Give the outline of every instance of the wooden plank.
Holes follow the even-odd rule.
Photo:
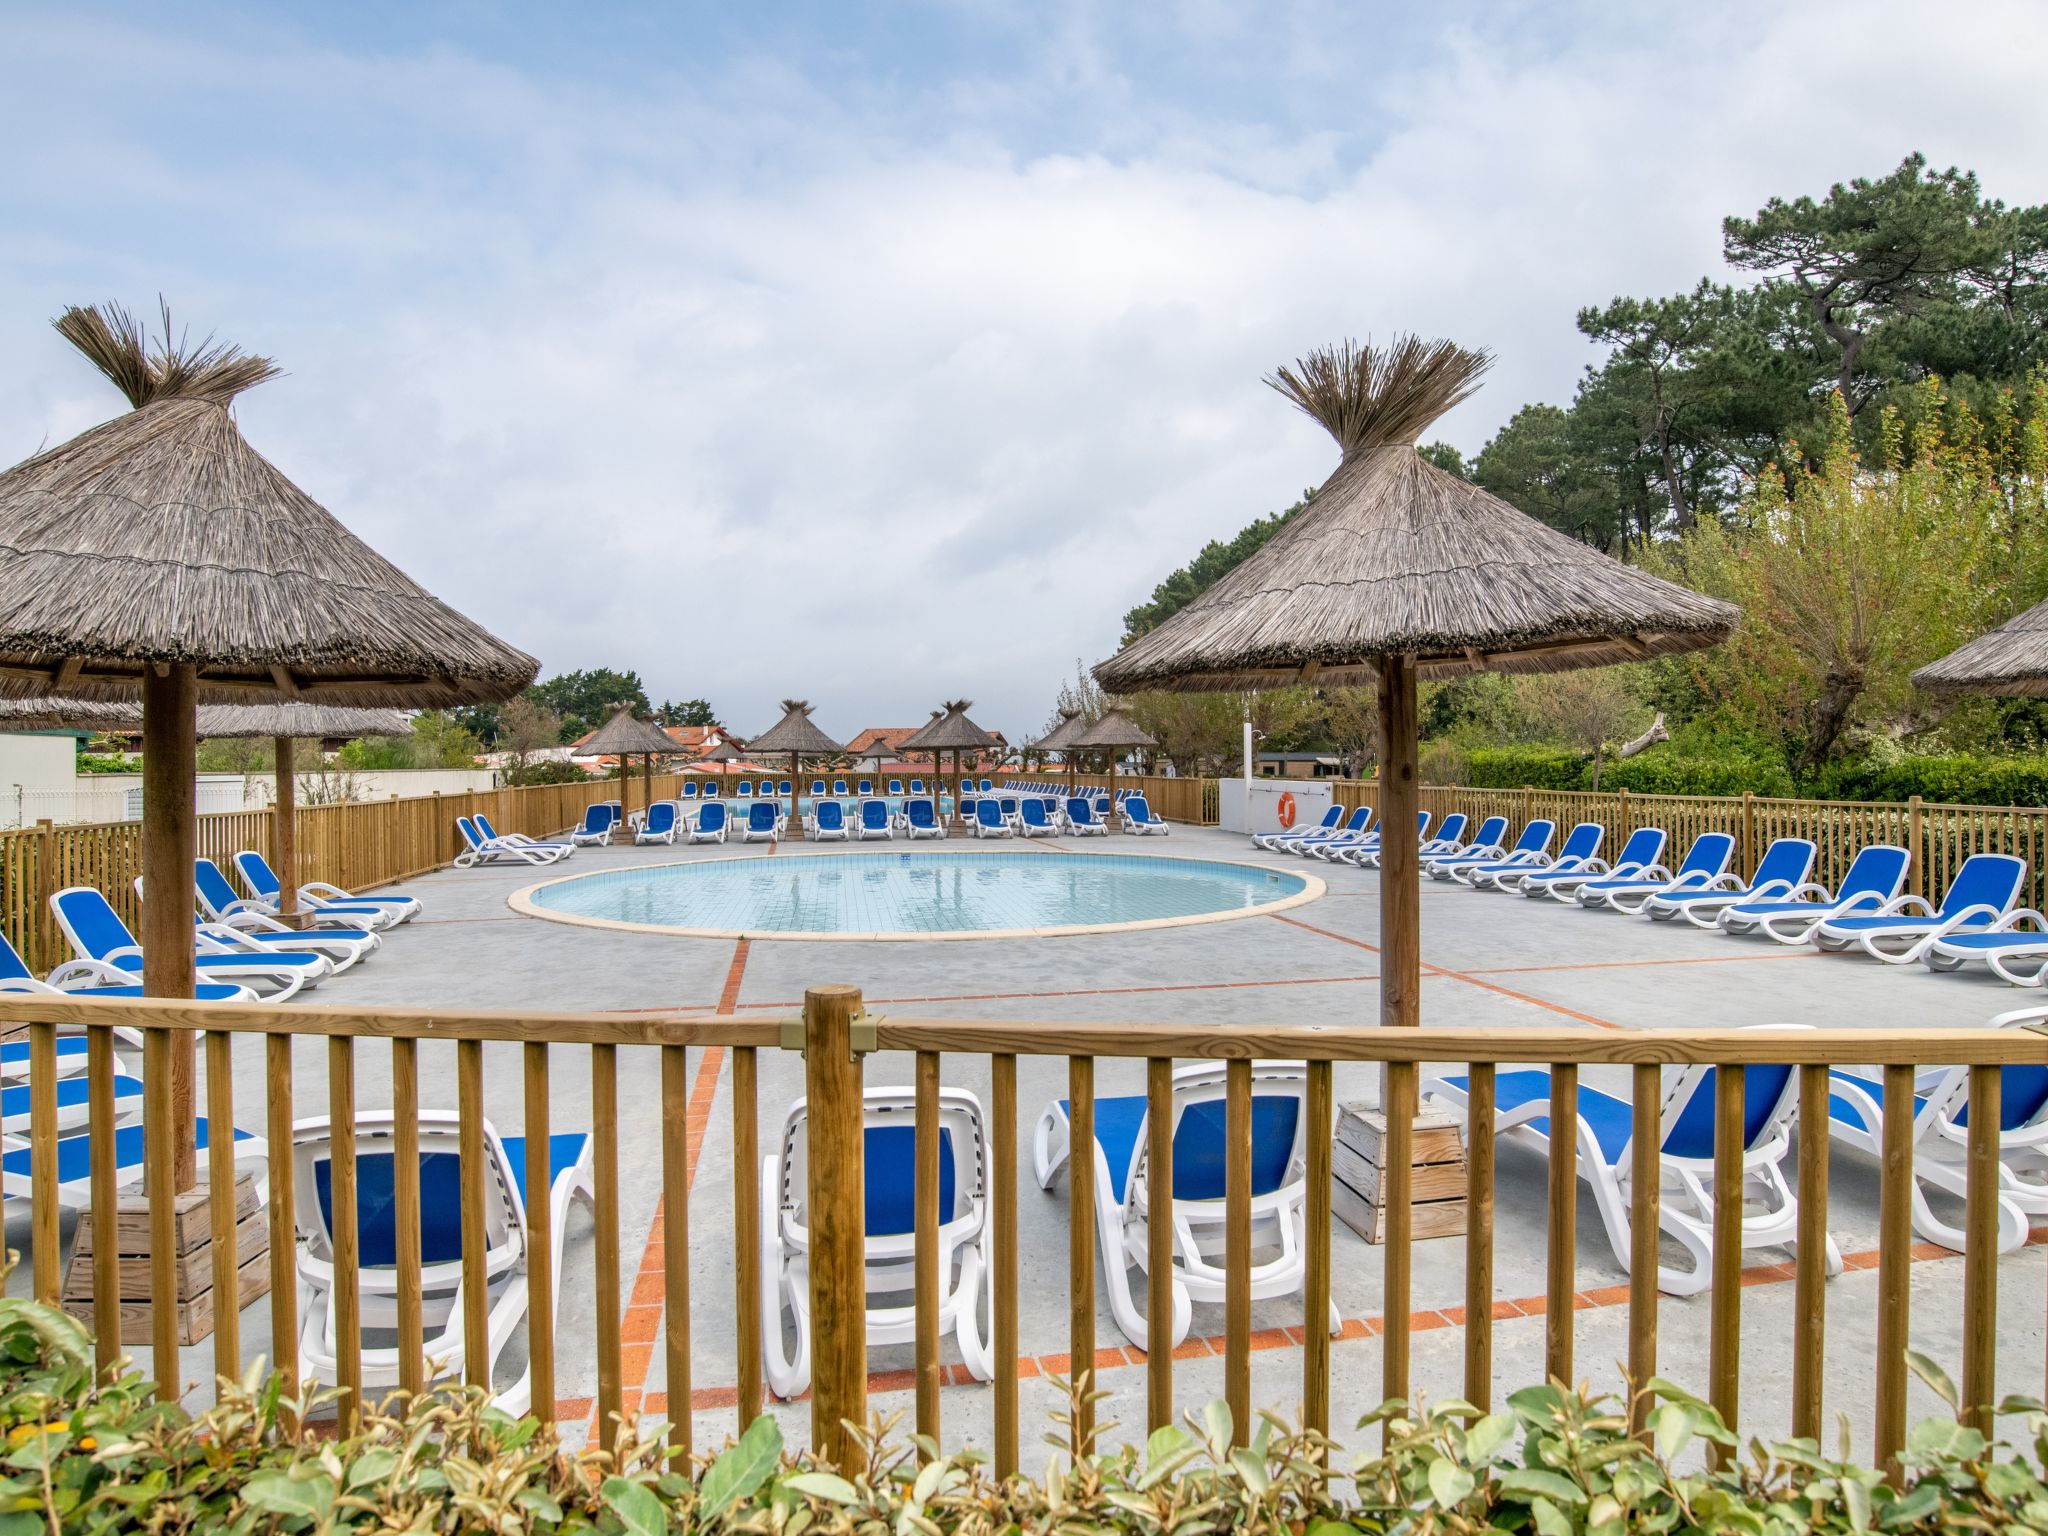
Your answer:
[[[1390,1202],[1371,1202],[1343,1182],[1332,1180],[1330,1200],[1333,1215],[1366,1241],[1377,1246],[1388,1243],[1388,1213]],[[1458,1200],[1421,1203],[1410,1202],[1410,1239],[1425,1240],[1462,1235],[1468,1231],[1467,1203],[1462,1195]]]
[[[940,1429],[939,1309],[940,1305],[939,1245],[940,1194],[939,1054],[921,1051],[915,1058],[914,1099],[914,1284],[915,1420],[919,1437],[928,1437],[935,1451]]]
[[[1416,1205],[1439,1201],[1450,1201],[1462,1208],[1466,1193],[1466,1170],[1462,1156],[1456,1160],[1417,1164],[1409,1169],[1411,1192]],[[1367,1203],[1378,1203],[1383,1169],[1351,1148],[1340,1144],[1332,1149],[1333,1172],[1338,1181],[1348,1185]]]
[[[1410,1359],[1413,1215],[1411,1198],[1412,1156],[1412,1128],[1417,1108],[1418,1089],[1417,1068],[1410,1062],[1389,1063],[1385,1075],[1387,1128],[1384,1155],[1386,1161],[1385,1198],[1381,1203],[1386,1213],[1383,1288],[1382,1399],[1410,1398]],[[1391,1423],[1383,1427],[1390,1435]]]
[[[121,1355],[119,1244],[110,1242],[92,1253],[91,1292],[95,1300],[90,1323],[95,1335],[95,1360],[100,1373],[109,1373]],[[88,1033],[89,1133],[97,1146],[113,1146],[116,1136],[114,1039],[110,1028],[94,1027]],[[117,1171],[112,1158],[95,1159],[89,1176],[90,1206],[82,1221],[95,1221],[103,1231],[117,1227]],[[142,1217],[145,1238],[147,1216]]]
[[[458,1126],[458,1174],[460,1193],[461,1266],[463,1298],[464,1380],[467,1385],[489,1386],[485,1210],[486,1181],[489,1176],[484,1137],[482,1061],[481,1045],[464,1039],[456,1047]]]
[[[994,1357],[994,1472],[1000,1481],[1018,1470],[1018,1416],[1019,1400],[1018,1327],[1016,1056],[1000,1053],[991,1058],[991,1092],[993,1289],[991,1299]]]
[[[426,1374],[424,1327],[421,1167],[419,1141],[420,1112],[416,1041],[393,1039],[392,1050],[395,1257],[398,1273],[397,1309],[400,1388],[407,1394],[417,1395],[424,1389]],[[531,1352],[537,1358],[545,1349],[536,1330]]]
[[[56,1028],[49,1024],[32,1024],[30,1040],[32,1283],[35,1299],[47,1303],[57,1299],[61,1281],[60,1270],[61,1248],[57,1194],[57,1154],[58,1150]]]
[[[205,1036],[206,1097],[209,1132],[206,1185],[209,1191],[228,1189],[228,1198],[207,1200],[211,1221],[211,1287],[220,1295],[233,1294],[240,1259],[237,1248],[238,1229],[236,1203],[232,1192],[236,1186],[232,1129],[234,1123],[232,1036],[210,1031]],[[238,1378],[242,1368],[238,1308],[219,1308],[215,1319],[214,1362],[216,1377]]]
[[[1095,1317],[1094,1106],[1094,1060],[1088,1056],[1072,1056],[1068,1064],[1069,1121],[1069,1345],[1071,1378],[1077,1390],[1073,1410],[1072,1447],[1076,1455],[1092,1455],[1094,1444],[1094,1408],[1087,1392],[1092,1392],[1096,1329]]]
[[[352,1434],[361,1417],[361,1343],[359,1237],[357,1189],[354,1041],[340,1036],[328,1040],[329,1133],[331,1138],[330,1189],[337,1385],[343,1393],[336,1408],[343,1435]]]
[[[1657,1373],[1659,1295],[1657,1273],[1661,1217],[1662,1071],[1652,1063],[1633,1068],[1630,1188],[1629,1344],[1630,1426],[1635,1433],[1644,1433],[1650,1401],[1646,1389]]]
[[[690,1178],[687,1116],[677,1110],[689,1102],[687,1047],[661,1047],[662,1099],[664,1107],[662,1143],[662,1218],[665,1387],[669,1405],[671,1462],[678,1470],[686,1470],[693,1445],[691,1319],[689,1276]],[[735,1305],[737,1353],[758,1360],[758,1286],[751,1307]],[[742,1161],[735,1146],[734,1193],[756,1187],[757,1159],[751,1153]],[[735,1220],[735,1243],[758,1247],[758,1231],[743,1232]],[[735,1303],[746,1303],[748,1293],[740,1291]]]
[[[103,1257],[113,1266],[114,1280],[104,1293],[113,1301],[148,1301],[154,1294],[153,1266],[149,1255],[123,1255],[110,1246],[103,1249],[97,1242],[97,1228],[92,1211],[81,1213],[59,1298],[65,1303],[88,1303],[101,1293],[97,1273]],[[236,1272],[251,1259],[268,1254],[267,1215],[261,1209],[251,1209],[234,1224],[223,1247],[229,1271]],[[177,1258],[177,1296],[191,1297],[214,1287],[214,1244],[211,1240]],[[246,1186],[253,1196],[253,1181],[244,1174],[235,1182],[237,1195]]]
[[[556,1336],[554,1254],[552,1250],[550,1195],[526,1200],[525,1234],[531,1412],[544,1423],[554,1423],[556,1404],[555,1357]],[[522,1182],[527,1192],[552,1191],[550,1060],[546,1042],[530,1042],[522,1048],[522,1120],[525,1162]],[[685,1117],[669,1109],[664,1101],[664,1146],[672,1126],[685,1130]],[[680,1416],[686,1424],[689,1416],[686,1407]],[[686,1390],[681,1401],[690,1401]]]
[[[1252,1068],[1249,1060],[1233,1060],[1226,1066],[1225,1205],[1225,1400],[1232,1413],[1232,1446],[1243,1446],[1250,1439],[1252,1422],[1250,1375],[1252,1204]],[[1122,1263],[1122,1255],[1107,1255],[1109,1262]]]
[[[617,1047],[604,1044],[591,1047],[591,1070],[596,1280],[593,1304],[598,1360],[598,1432],[600,1445],[608,1451],[615,1449],[621,1429],[618,1418],[624,1412],[618,1146]]]
[[[1745,1131],[1745,1070],[1740,1066],[1717,1067],[1715,1083],[1711,1284],[1709,1295],[1709,1397],[1730,1431],[1736,1430],[1739,1422],[1741,1270],[1742,1266],[1743,1150]],[[1709,1462],[1724,1466],[1730,1458],[1725,1448],[1716,1446],[1709,1449]]]
[[[1174,1240],[1171,1221],[1173,1178],[1173,1128],[1172,1083],[1174,1064],[1170,1057],[1147,1060],[1147,1144],[1146,1151],[1147,1255],[1146,1353],[1148,1430],[1173,1422],[1172,1380],[1173,1350],[1169,1336],[1173,1320]]]
[[[153,1295],[160,1297],[175,1297],[177,1221],[176,1161],[172,1151],[175,1140],[186,1133],[176,1117],[172,1075],[172,1043],[168,1032],[152,1030],[144,1037],[145,1181],[150,1206],[149,1219]],[[182,1395],[179,1355],[178,1317],[169,1306],[152,1313],[153,1367],[158,1398],[176,1403]]]
[[[1829,1070],[1810,1065],[1799,1068],[1799,1137],[1797,1171],[1798,1235],[1795,1255],[1792,1434],[1796,1438],[1819,1439],[1822,1427],[1829,1163]]]
[[[2001,1175],[2000,1145],[2002,1070],[1994,1066],[1976,1066],[1968,1073],[1969,1117],[1966,1152],[1966,1193],[1963,1318],[1962,1401],[1965,1418],[1989,1438],[1994,1432],[1996,1356],[1998,1203]]]
[[[298,1324],[295,1263],[296,1243],[294,1204],[295,1167],[291,1151],[294,1118],[292,1039],[286,1035],[272,1035],[265,1039],[266,1134],[271,1152],[268,1167],[269,1269],[274,1370],[284,1378],[286,1400],[297,1398],[299,1383]],[[286,1412],[288,1422],[296,1416]]]
[[[1303,1416],[1305,1426],[1319,1434],[1329,1434],[1332,1203],[1333,1071],[1329,1062],[1308,1064],[1306,1091],[1306,1151],[1305,1266],[1303,1308]],[[1171,1417],[1170,1379],[1165,1404]]]
[[[181,1348],[197,1344],[214,1331],[216,1292],[210,1287],[193,1296],[160,1310],[151,1299],[120,1302],[117,1339],[123,1346],[138,1346],[155,1339],[160,1317]],[[268,1287],[268,1254],[248,1260],[237,1273],[237,1309],[245,1308],[262,1298]],[[90,1302],[66,1302],[62,1308],[82,1322],[90,1324],[98,1306],[97,1299]]]
[[[1897,1486],[1902,1475],[1896,1459],[1904,1444],[1906,1402],[1911,1250],[1912,1150],[1914,1107],[1914,1071],[1911,1066],[1887,1065],[1883,1075],[1883,1106],[1880,1139],[1880,1201],[1878,1239],[1878,1310],[1874,1461]]]
[[[1496,1117],[1496,1069],[1491,1062],[1472,1062],[1469,1070],[1465,1285],[1465,1398],[1483,1411],[1490,1411],[1493,1369],[1492,1364]]]
[[[1558,1062],[1551,1073],[1546,1272],[1546,1380],[1574,1385],[1574,1314],[1576,1291],[1577,1134],[1578,1065]]]
[[[811,1442],[824,1460],[852,1474],[866,1459],[844,1426],[866,1424],[866,1333],[864,1307],[841,1305],[844,1299],[865,1296],[863,1071],[852,1045],[852,1024],[862,1011],[859,988],[836,985],[809,987],[805,995],[805,1070],[808,1126],[807,1203],[811,1234],[810,1277],[813,1322]]]
[[[732,1058],[733,1133],[735,1177],[733,1190],[736,1255],[736,1330],[740,1341],[757,1340],[762,1334],[762,1301],[760,1271],[763,1219],[776,1220],[773,1210],[764,1214],[760,1209],[757,1056],[754,1047],[735,1047]],[[739,1429],[741,1433],[762,1412],[762,1366],[758,1347],[740,1347],[737,1376]]]
[[[1379,1167],[1388,1122],[1378,1107],[1360,1101],[1342,1106],[1335,1128],[1335,1170],[1364,1193],[1369,1189],[1362,1174],[1346,1174],[1347,1156],[1351,1166]],[[1458,1166],[1461,1180],[1466,1154],[1460,1118],[1445,1112],[1418,1113],[1411,1129],[1413,1152],[1411,1164],[1416,1169],[1446,1163]]]

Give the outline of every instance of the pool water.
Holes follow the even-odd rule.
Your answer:
[[[1322,890],[1315,878],[1224,862],[1138,855],[1020,852],[849,852],[729,858],[611,870],[547,882],[520,892],[511,902],[518,910],[562,920],[721,936],[782,934],[797,937],[959,937],[1056,932],[1242,916],[1308,899]]]

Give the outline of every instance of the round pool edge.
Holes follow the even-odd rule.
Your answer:
[[[599,870],[559,876],[521,888],[507,896],[507,906],[521,915],[573,926],[682,938],[790,942],[945,942],[1064,937],[1109,933],[1128,933],[1223,922],[1278,913],[1323,897],[1327,884],[1312,873],[1236,860],[1171,854],[1183,862],[1211,864],[1290,876],[1303,881],[1303,889],[1273,902],[1215,912],[1121,922],[997,930],[834,932],[695,928],[593,917],[548,909],[533,899],[540,890],[599,874]],[[681,859],[619,867],[637,870],[698,867],[706,863],[762,862],[769,858],[834,858],[849,852],[883,853],[880,849],[815,848],[721,859]],[[990,849],[941,849],[925,847],[916,852],[941,857],[990,856]],[[1053,855],[1100,856],[1095,849],[1059,848],[1028,851]],[[1028,850],[1015,848],[1003,852],[1020,855]]]

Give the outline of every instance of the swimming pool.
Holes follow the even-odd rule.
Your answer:
[[[957,939],[1081,933],[1218,921],[1295,906],[1323,893],[1318,878],[1228,862],[1138,855],[977,851],[858,851],[710,859],[609,870],[555,879],[524,889],[509,899],[514,909],[538,917],[578,924],[697,936],[804,939]]]

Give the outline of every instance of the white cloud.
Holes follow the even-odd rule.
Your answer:
[[[886,77],[812,78],[784,63],[743,57],[707,73],[622,71],[613,88],[449,49],[383,54],[225,30],[183,43],[75,22],[20,28],[26,72],[57,81],[85,51],[135,98],[135,115],[45,117],[18,195],[36,214],[0,236],[0,459],[62,437],[112,408],[40,322],[63,302],[111,293],[143,304],[161,286],[187,318],[277,354],[291,373],[241,406],[250,438],[356,530],[435,590],[557,668],[635,665],[657,696],[708,695],[740,729],[765,724],[783,693],[811,696],[827,730],[914,721],[945,695],[973,694],[985,723],[1030,731],[1074,658],[1106,655],[1126,609],[1200,544],[1290,500],[1333,467],[1327,440],[1258,384],[1260,374],[1323,339],[1410,328],[1493,345],[1501,359],[1488,389],[1443,424],[1469,450],[1525,400],[1565,397],[1590,354],[1571,327],[1580,304],[1683,287],[1717,263],[1720,215],[1890,165],[1911,148],[1974,167],[2008,201],[2048,201],[2031,149],[2048,114],[2028,75],[2048,25],[2034,10],[1984,8],[1930,30],[1903,4],[1721,14],[1658,33],[1599,14],[1554,37],[1478,19],[1385,41],[1307,13],[1256,37],[1211,5],[1174,41],[1177,81],[1215,49],[1243,53],[1226,104],[1150,81],[1144,44],[1077,13],[1019,44],[1013,70],[894,88]],[[1047,103],[1073,104],[1072,142],[1045,149]],[[1246,106],[1243,70],[1273,68],[1265,114]],[[212,136],[201,103],[228,94],[238,111]]]

